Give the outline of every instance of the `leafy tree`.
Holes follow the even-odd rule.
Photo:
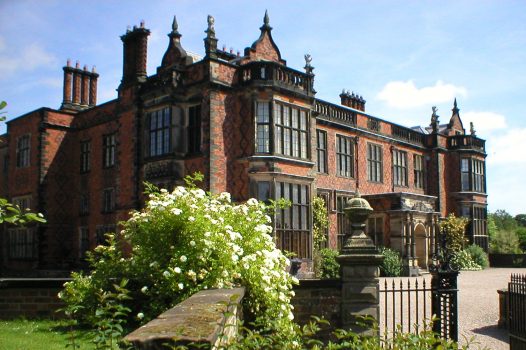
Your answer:
[[[526,252],[526,227],[519,227],[516,231],[517,236],[518,236],[520,247],[522,250]]]
[[[512,231],[516,229],[518,225],[516,220],[514,219],[512,215],[507,212],[504,210],[500,209],[495,212],[496,213],[490,214],[493,218],[498,230],[501,230]]]
[[[497,231],[497,227],[495,222],[493,214],[489,214],[487,220],[487,227],[488,233],[490,240],[494,237]]]
[[[515,231],[505,230],[498,230],[494,238],[491,240],[490,245],[491,250],[493,253],[504,254],[517,254],[521,253],[520,244],[519,239]]]
[[[442,221],[440,225],[442,230],[446,231],[446,238],[448,250],[455,254],[463,250],[465,243],[467,243],[467,239],[465,237],[465,229],[469,219],[462,217],[457,217],[453,214],[449,214],[446,219]]]
[[[514,218],[516,222],[517,222],[519,226],[526,227],[526,214],[519,214],[514,217]]]

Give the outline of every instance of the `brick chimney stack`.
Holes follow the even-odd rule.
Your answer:
[[[82,71],[80,68],[80,64],[79,61],[76,61],[75,70],[74,68],[73,75],[73,104],[78,105],[80,104],[81,87]]]
[[[121,36],[121,40],[123,41],[123,75],[120,88],[124,86],[133,84],[145,81],[147,74],[146,70],[147,66],[147,39],[150,34],[150,31],[144,27],[144,22],[141,20],[140,27],[134,26],[132,30],[127,30],[126,34]]]
[[[92,67],[90,83],[89,100],[89,106],[91,107],[96,105],[97,101],[97,84],[98,76],[100,76],[96,73],[95,66]]]
[[[359,94],[354,94],[354,92],[350,93],[349,91],[342,90],[342,93],[339,95],[341,99],[341,104],[345,106],[365,112],[365,106],[366,100],[362,98],[364,97],[357,95]]]
[[[73,70],[70,59],[68,59],[65,67],[63,67],[64,73],[63,99],[62,105],[65,106],[63,105],[71,104],[72,100],[72,88]]]
[[[82,107],[84,107],[88,106],[89,98],[89,90],[90,86],[89,82],[90,76],[89,78],[89,73],[87,65],[84,65],[82,76],[81,87],[82,85],[81,94],[81,101],[80,103]]]
[[[77,60],[75,67],[71,67],[71,62],[68,58],[65,68],[63,66],[64,74],[63,99],[61,107],[61,110],[75,111],[79,111],[96,105],[97,83],[98,74],[96,73],[94,69],[90,72],[85,64],[83,69],[80,68],[80,64]]]

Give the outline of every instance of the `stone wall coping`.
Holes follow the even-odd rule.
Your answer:
[[[142,326],[126,336],[124,340],[129,342],[139,349],[166,349],[165,344],[178,345],[197,344],[209,344],[213,347],[220,341],[219,337],[224,333],[233,333],[225,326],[236,322],[228,313],[237,314],[241,312],[241,302],[245,292],[245,288],[235,288],[233,289],[222,289],[204,290],[197,293],[163,313],[157,318]]]

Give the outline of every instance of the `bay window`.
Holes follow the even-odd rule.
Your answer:
[[[255,109],[256,133],[255,144],[256,153],[265,154],[274,154],[303,159],[308,159],[309,155],[309,121],[307,111],[291,105],[274,101],[273,102],[257,101]]]

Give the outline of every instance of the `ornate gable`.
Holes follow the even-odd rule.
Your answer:
[[[272,61],[277,62],[281,64],[286,65],[286,61],[281,58],[281,54],[279,49],[275,43],[272,37],[271,32],[272,28],[269,24],[269,18],[267,10],[264,17],[264,23],[262,27],[260,27],[261,33],[259,38],[254,42],[250,48],[246,48],[244,54],[246,58],[244,62],[257,61]]]
[[[455,97],[454,103],[454,107],[452,110],[452,115],[448,125],[447,129],[451,131],[452,134],[459,134],[457,133],[465,134],[465,131],[461,120],[459,114],[459,109],[457,106],[457,102]]]
[[[191,56],[188,56],[186,52],[181,45],[180,41],[181,35],[178,31],[178,26],[175,15],[174,17],[172,27],[172,32],[168,35],[170,39],[168,48],[163,57],[160,69],[166,69],[182,65],[184,66],[192,62]]]

